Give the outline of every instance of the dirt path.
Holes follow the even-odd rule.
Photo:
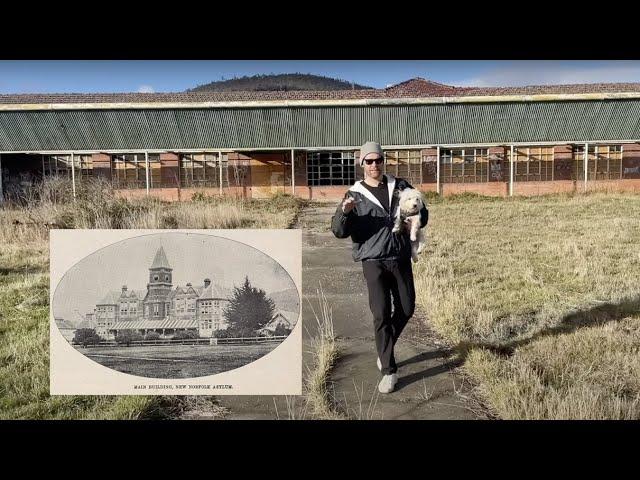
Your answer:
[[[311,364],[310,341],[316,334],[316,323],[313,310],[318,311],[320,303],[318,289],[322,290],[331,307],[335,334],[340,345],[341,355],[335,366],[329,387],[337,409],[350,418],[363,419],[472,419],[477,418],[457,392],[461,390],[461,381],[450,371],[456,366],[449,357],[447,351],[424,339],[420,331],[418,313],[411,321],[396,348],[396,357],[399,367],[399,380],[396,391],[388,395],[379,394],[377,388],[381,375],[376,366],[376,357],[371,315],[368,305],[368,297],[360,263],[354,262],[351,256],[351,240],[334,238],[328,227],[336,206],[332,204],[311,207],[304,211],[296,228],[303,228],[303,280],[304,370]],[[227,419],[309,418],[302,409],[301,399],[269,396],[234,397],[220,397],[220,404],[229,410]]]

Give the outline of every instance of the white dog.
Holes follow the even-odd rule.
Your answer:
[[[423,201],[421,192],[412,188],[405,188],[400,194],[398,207],[395,213],[395,221],[392,233],[399,233],[405,222],[410,224],[410,237],[412,249],[412,258],[414,262],[418,262],[418,255],[423,251],[425,243],[425,236],[423,231],[420,227],[420,217],[419,213],[423,206]]]

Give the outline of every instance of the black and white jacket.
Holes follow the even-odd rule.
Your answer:
[[[398,234],[392,233],[394,222],[394,214],[398,205],[399,192],[412,186],[405,180],[386,174],[390,208],[388,213],[370,191],[357,182],[346,192],[345,198],[349,196],[361,201],[347,215],[342,212],[342,201],[338,206],[335,214],[332,219],[332,231],[337,238],[346,238],[350,236],[353,242],[353,261],[360,261],[378,259],[411,259],[411,247],[408,233],[404,230]],[[425,205],[420,212],[421,227],[427,226],[428,218],[428,211]]]

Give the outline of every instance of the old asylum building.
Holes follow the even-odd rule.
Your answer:
[[[500,196],[595,190],[638,190],[640,186],[640,84],[592,84],[489,88],[455,87],[417,78],[383,89],[324,91],[143,93],[121,94],[0,94],[0,198],[47,176],[66,176],[74,186],[91,178],[106,178],[122,196],[155,196],[170,200],[190,199],[195,192],[261,198],[280,192],[315,199],[340,199],[346,187],[363,176],[358,160],[358,146],[370,139],[380,142],[386,152],[386,172],[404,177],[416,187],[446,195],[467,191]]]
[[[156,332],[162,337],[169,337],[180,331],[196,331],[200,337],[211,337],[216,330],[227,329],[228,325],[222,313],[232,296],[231,292],[214,284],[209,278],[204,279],[203,285],[197,287],[188,282],[184,287],[179,286],[173,287],[172,278],[173,270],[168,261],[164,249],[160,246],[149,269],[149,280],[146,291],[129,290],[125,284],[120,292],[110,292],[96,304],[94,311],[86,314],[86,324],[94,326],[97,334],[106,339],[113,339],[120,330],[134,330],[144,335],[149,332]]]

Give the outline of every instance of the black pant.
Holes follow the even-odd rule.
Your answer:
[[[363,271],[368,287],[370,308],[373,315],[377,352],[382,364],[382,374],[396,373],[397,369],[394,356],[394,347],[401,333],[414,312],[415,306],[415,292],[411,259],[402,260],[366,260],[362,262]]]

